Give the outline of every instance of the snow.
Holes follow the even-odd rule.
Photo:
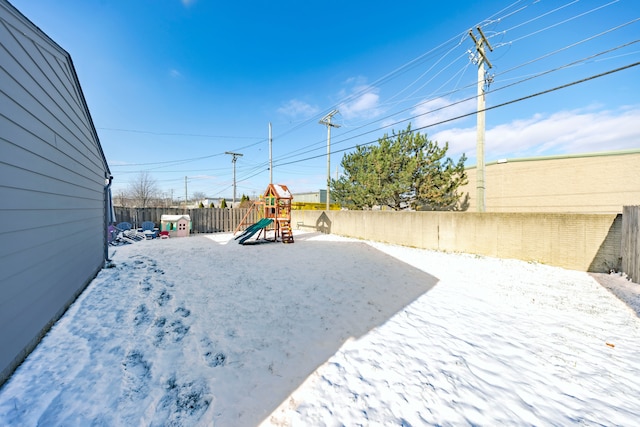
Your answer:
[[[103,269],[0,391],[0,426],[44,425],[87,426],[178,425],[255,426],[322,425],[635,425],[640,417],[640,287],[618,274],[589,274],[532,263],[459,254],[450,254],[297,231],[295,244],[238,245],[231,234],[204,235],[186,238],[146,241],[114,248],[113,267]]]
[[[273,187],[277,194],[279,198],[291,199],[292,198],[291,194],[286,186],[278,184],[273,184]]]

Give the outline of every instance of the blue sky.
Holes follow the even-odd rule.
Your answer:
[[[9,1],[71,55],[113,176],[115,194],[126,189],[142,170],[148,172],[164,193],[184,198],[186,176],[189,198],[196,191],[213,198],[232,198],[233,166],[227,151],[242,153],[236,164],[237,194],[260,195],[269,182],[268,123],[273,127],[273,182],[288,185],[294,193],[326,188],[327,162],[327,129],[317,121],[330,111],[338,108],[331,140],[331,177],[336,177],[343,154],[357,144],[367,144],[410,123],[440,144],[449,143],[449,155],[456,160],[466,152],[469,167],[476,163],[476,94],[477,68],[469,59],[475,47],[467,32],[479,24],[494,49],[487,55],[493,66],[488,72],[492,79],[487,97],[485,161],[519,157],[586,153],[640,148],[640,65],[640,2],[634,0],[409,1],[325,2],[281,1],[227,2],[200,0],[14,0]],[[532,95],[569,85],[539,96]]]

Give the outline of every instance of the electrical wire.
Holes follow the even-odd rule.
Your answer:
[[[261,137],[241,136],[217,135],[199,134],[181,133],[177,133],[159,132],[142,130],[128,129],[116,128],[102,127],[96,128],[96,129],[112,131],[132,133],[148,134],[152,135],[161,136],[180,136],[191,137],[210,138],[233,139],[265,139]]]
[[[406,63],[386,74],[361,90],[353,93],[343,99],[342,102],[350,102],[367,93],[372,87],[381,86],[396,78],[435,56],[439,50],[444,49],[458,38],[460,33],[440,45]],[[519,65],[498,74],[503,75],[541,60],[550,56],[566,50],[633,23],[637,22],[640,18],[633,20],[578,42]],[[516,42],[540,33],[549,29],[557,27],[563,24],[616,3],[616,0],[592,9],[523,36],[497,45],[498,47],[509,46]],[[326,156],[327,153],[283,163],[276,162],[317,150],[320,148],[309,149],[313,146],[326,143],[320,140],[318,142],[299,148],[276,160],[275,166],[282,166],[302,162],[307,160]],[[456,105],[474,98],[470,97],[450,104],[407,119],[397,121],[392,124],[335,141],[332,143],[339,144],[387,128],[400,123]],[[165,165],[158,167],[167,167],[223,155],[223,153],[216,154],[188,159],[177,160],[164,162],[146,163],[123,165],[114,165],[118,167],[142,166]],[[398,115],[434,100],[436,98],[432,98],[395,113],[388,115],[383,118],[374,120],[343,133],[339,137]],[[523,26],[563,8],[573,5],[575,1],[545,13],[511,27],[507,30],[494,34],[490,38]],[[249,174],[241,180],[245,181],[269,170],[264,162],[246,171],[243,175]],[[313,122],[323,114],[321,113],[301,122],[293,128],[275,136],[279,138],[285,136],[304,126]],[[482,25],[485,26],[502,21],[522,11],[531,5],[528,5],[495,19],[490,18],[484,21]],[[570,66],[569,64],[556,69],[541,73],[491,91],[500,90],[545,74]],[[474,112],[411,130],[416,131],[478,113]],[[455,46],[439,57],[434,65],[428,69],[431,70],[456,48],[460,46],[460,41]],[[419,80],[429,73],[423,72],[420,76],[405,87],[400,93],[415,85]],[[474,83],[447,93],[454,94],[468,89],[476,84]],[[412,93],[411,96],[434,80],[436,76],[434,76]],[[216,137],[212,135],[206,135],[174,134],[182,136]],[[497,14],[499,14],[516,6],[521,1],[517,1]],[[248,148],[265,142],[264,138],[257,142],[243,147]],[[409,100],[409,96],[399,101],[394,101],[394,106]],[[468,62],[462,70],[453,75],[460,73],[460,78],[469,66]],[[358,146],[357,145],[333,152],[343,152]],[[485,109],[487,110],[510,104],[504,103]],[[453,79],[451,78],[437,89],[439,90]],[[529,98],[523,98],[511,102],[516,102]],[[372,141],[361,145],[367,145],[377,141]],[[396,93],[389,101],[398,96]],[[118,129],[101,128],[101,129],[118,130]],[[153,134],[161,134],[163,133],[147,132]],[[456,87],[460,84],[459,78]],[[549,93],[544,91],[539,94]],[[249,137],[236,137],[240,138],[251,138]],[[540,95],[533,94],[531,97]],[[454,62],[460,59],[457,57]],[[143,131],[139,133],[148,133]],[[530,4],[539,2],[535,1]]]
[[[631,68],[638,66],[640,62],[636,62],[624,66],[565,84],[522,97],[488,107],[483,109],[446,119],[413,129],[406,131],[399,132],[398,135],[415,132],[439,125],[475,115],[480,112],[484,112],[499,108],[546,94],[573,86],[602,77]],[[342,152],[376,143],[378,140],[373,140],[335,151],[332,153]],[[294,161],[276,164],[282,166],[326,156],[323,154]]]
[[[574,0],[570,2],[557,8],[537,16],[524,22],[518,24],[508,29],[498,32],[495,34],[488,37],[490,39],[501,34],[505,34],[518,28],[526,25],[536,21],[546,16],[550,15],[563,9],[579,2],[581,0]]]
[[[624,27],[637,22],[640,18],[637,18],[612,28],[552,52],[500,73],[500,75],[510,72],[518,68],[528,65],[576,46],[583,43],[587,42]],[[370,125],[377,122],[390,118],[408,110],[414,109],[418,106],[425,103],[432,102],[433,97],[419,104],[414,105],[408,108],[392,114],[367,123],[349,131],[347,133]],[[310,147],[317,146],[320,150],[325,141],[319,141],[315,143],[293,151],[288,157],[295,157],[295,153],[305,154],[314,150]],[[595,8],[581,14],[575,15],[573,17],[553,25],[555,26],[570,21],[584,15],[608,6],[616,2],[616,1]],[[412,118],[393,123],[385,128],[410,120]],[[467,85],[459,90],[464,90],[476,85],[476,82],[472,85]],[[381,127],[360,135],[359,136],[370,133],[374,131],[381,130]],[[510,46],[513,41],[504,44]],[[456,102],[451,105],[456,105],[460,102]],[[340,143],[339,139],[335,144]],[[547,13],[541,15],[547,15]],[[560,9],[558,8],[553,11]]]
[[[344,98],[337,104],[345,104],[357,99],[368,92],[372,86],[384,84],[401,74],[416,66],[427,58],[457,39],[460,35],[460,33],[436,47],[393,70],[375,81],[370,85]],[[167,166],[159,166],[162,165],[169,165],[173,166],[186,163],[224,155],[224,153],[217,153],[210,155],[187,159],[168,161],[164,162],[144,163],[121,165],[113,165],[117,167],[148,166],[159,165],[155,170]],[[184,136],[219,138],[253,139],[253,137],[239,137],[181,133],[166,133],[136,130],[113,128],[99,128],[101,129],[127,132],[146,133],[155,135]],[[499,45],[510,45],[517,41],[578,18],[587,14],[611,5],[620,0],[613,1],[577,15],[548,27],[530,33],[517,39]],[[503,74],[532,63],[554,54],[558,53],[576,45],[594,38],[637,21],[637,19],[579,42],[515,67],[500,74]],[[508,32],[572,5],[579,0],[575,0],[557,8],[539,15],[522,23],[516,25],[497,34]],[[464,39],[460,39],[457,44],[443,55],[426,71],[421,74],[419,78],[415,80],[397,93],[401,93],[413,85],[430,71],[457,47],[459,47]],[[279,138],[290,133],[322,116],[320,114],[302,122],[297,126],[284,133],[276,136]],[[420,103],[409,108],[361,126],[356,129],[368,126],[372,124],[399,114],[410,109],[415,109]],[[446,70],[443,68],[415,91],[411,95],[411,96],[430,82],[438,75]],[[485,26],[494,22],[502,22],[505,18],[505,16],[495,19],[487,18]],[[265,142],[267,140],[263,138],[260,141],[237,149],[238,150],[246,149]],[[495,16],[511,8],[521,2],[517,1],[494,15]],[[318,141],[310,146],[321,146],[324,141]],[[296,149],[291,154],[302,151],[309,146]],[[518,12],[522,11],[524,7],[513,12],[506,16],[511,16]],[[447,68],[461,58],[457,57],[454,61],[447,65]],[[468,85],[460,90],[468,89]],[[397,94],[389,99],[391,100],[397,96]],[[421,104],[432,101],[430,99]],[[408,97],[401,102],[407,101]],[[467,62],[465,69],[469,66]],[[302,154],[306,153],[308,151],[303,151]],[[408,120],[405,120],[394,124],[403,122]]]
[[[567,23],[579,18],[585,16],[598,10],[602,9],[618,2],[620,0],[614,0],[609,3],[600,6],[579,14],[572,17],[548,26],[539,30],[530,33],[515,39],[507,43],[512,44],[519,41],[532,36]],[[494,47],[496,49],[503,46],[501,45]]]
[[[541,60],[545,58],[599,37],[634,23],[640,20],[640,17],[632,20],[569,45],[555,51],[509,69],[496,75],[497,76],[505,74],[522,67]],[[585,62],[596,57],[612,51],[626,47],[639,41],[636,40],[581,59],[557,68],[536,74],[504,87],[510,87],[537,77],[575,65],[581,62]],[[341,134],[344,135],[367,126],[374,123],[386,120],[404,112],[411,110],[430,102],[438,97],[427,99],[406,109],[400,111],[380,118],[367,124]],[[416,115],[387,125],[349,138],[334,140],[334,144],[340,144],[343,140],[348,140],[387,128],[420,117],[420,115]],[[475,98],[475,96],[455,102],[432,111],[433,112],[447,108]],[[464,90],[477,85],[477,81],[462,88],[459,90]],[[294,153],[303,151],[299,148],[286,157],[295,157]],[[449,96],[457,91],[453,91],[446,94],[441,94],[437,97],[445,96]],[[303,152],[304,154],[315,150],[311,149]]]
[[[538,73],[515,82],[487,92],[487,94],[496,92],[507,88],[556,71],[567,68],[613,51],[630,45],[639,42],[640,40],[636,40],[581,59],[550,70]],[[475,96],[460,100],[415,116],[392,123],[382,128],[377,128],[367,132],[338,141],[334,142],[334,147],[339,143],[343,142],[390,127],[429,114],[472,100],[477,97]],[[290,155],[275,160],[277,166],[279,167],[325,156],[325,154],[315,156],[307,157],[303,159],[282,163],[277,163],[295,156]],[[265,163],[261,163],[250,170],[247,173],[252,175],[239,179],[243,181],[247,180],[254,176],[269,170],[265,167]],[[478,112],[474,112],[459,116],[422,127],[411,130],[416,131],[473,115]],[[345,149],[337,150],[333,153],[347,151],[356,147],[352,146]],[[508,103],[503,103],[496,106],[485,109],[484,111],[501,106],[508,105]],[[376,142],[376,140],[358,145],[368,145]],[[311,149],[299,154],[304,154],[317,150]]]
[[[533,76],[529,76],[518,81],[486,92],[488,94],[494,93],[505,89],[560,70],[574,66],[582,62],[590,61],[594,58],[611,52],[631,45],[640,42],[640,40],[636,40],[581,59],[552,69],[537,73]],[[460,104],[476,99],[478,95],[474,95],[448,104],[435,109],[430,110],[424,113],[412,116],[360,134],[346,138],[340,139],[333,142],[334,147],[343,142],[372,133],[395,126],[426,115],[435,113]],[[290,155],[285,157],[276,159],[276,161],[281,161],[295,156]],[[318,150],[316,149],[310,149],[300,154],[304,154]]]

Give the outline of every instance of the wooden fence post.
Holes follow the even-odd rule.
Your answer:
[[[233,232],[238,226],[247,213],[248,209],[244,208],[231,209],[209,208],[197,208],[188,210],[187,213],[191,217],[193,233]],[[134,228],[139,228],[144,221],[151,221],[155,223],[157,227],[161,227],[161,218],[163,214],[178,215],[183,213],[182,209],[155,207],[145,208],[129,208],[116,206],[114,209],[116,215],[117,223],[124,222],[130,222]],[[255,211],[246,219],[250,222],[256,223],[259,218],[259,213]]]
[[[640,280],[640,206],[624,206],[623,210],[621,247],[622,267],[622,271],[634,282],[639,284]]]

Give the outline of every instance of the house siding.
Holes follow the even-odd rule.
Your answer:
[[[109,175],[109,170],[77,79],[70,56],[5,0],[0,1],[0,385],[4,382],[50,327],[104,265],[106,238],[106,221],[105,180]]]

